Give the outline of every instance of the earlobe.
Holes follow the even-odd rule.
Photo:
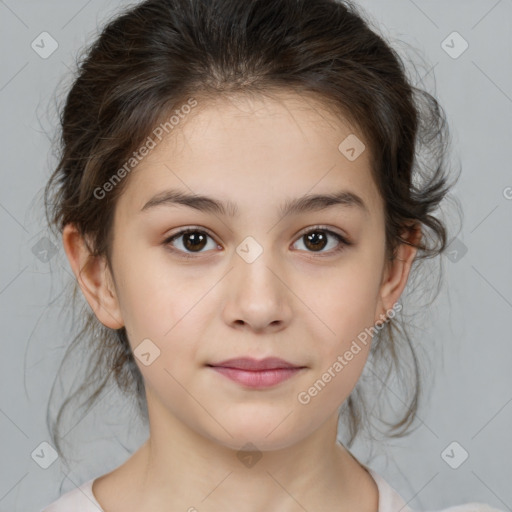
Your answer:
[[[104,257],[92,256],[77,228],[72,224],[67,224],[64,228],[62,234],[63,246],[76,279],[86,299],[99,321],[104,325],[112,329],[118,329],[124,326],[112,278]]]
[[[386,262],[386,265],[381,285],[378,312],[376,313],[387,316],[387,312],[394,306],[399,299],[407,283],[413,261],[417,253],[418,248],[402,242],[398,247],[396,256],[392,261]],[[410,243],[417,245],[421,239],[422,234],[420,225],[416,225],[414,229],[406,230],[407,239]],[[379,320],[382,321],[382,317],[376,316],[375,321]]]

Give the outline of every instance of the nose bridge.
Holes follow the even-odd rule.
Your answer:
[[[237,281],[244,287],[249,287],[258,293],[264,291],[270,295],[275,294],[282,285],[275,275],[276,269],[280,267],[275,256],[273,249],[269,245],[265,246],[252,236],[248,236],[236,247],[236,267]],[[269,236],[266,240],[270,240]]]
[[[282,265],[279,264],[277,256],[271,247],[265,247],[252,236],[248,236],[237,246],[234,258],[232,301],[229,309],[231,321],[241,321],[254,327],[260,329],[267,325],[277,322],[281,323],[288,318],[290,305],[287,303],[285,279],[282,275]]]

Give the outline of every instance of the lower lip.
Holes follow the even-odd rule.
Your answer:
[[[243,370],[234,368],[222,367],[211,367],[211,368],[232,380],[240,384],[253,388],[263,388],[273,386],[282,382],[290,378],[299,372],[303,368],[284,368],[268,370],[255,371]]]

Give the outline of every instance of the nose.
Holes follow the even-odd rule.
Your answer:
[[[223,312],[225,322],[233,328],[251,330],[255,332],[276,332],[285,328],[290,322],[292,315],[292,308],[290,302],[293,293],[290,291],[286,276],[275,258],[271,258],[270,252],[263,251],[258,258],[251,262],[246,261],[237,254],[234,255],[234,267],[229,274],[228,297]]]

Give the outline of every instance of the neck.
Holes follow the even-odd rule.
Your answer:
[[[172,415],[166,414],[166,421],[150,421],[151,429],[149,438],[134,456],[137,460],[137,477],[133,479],[134,490],[144,508],[157,511],[172,510],[200,511],[253,512],[264,510],[279,510],[283,512],[322,510],[348,511],[361,509],[361,483],[371,477],[342,445],[336,443],[337,427],[337,412],[310,436],[292,445],[265,451],[243,444],[243,450],[228,447],[198,433]],[[376,497],[375,492],[368,500],[368,510],[376,509]],[[148,408],[150,414],[157,412]]]

